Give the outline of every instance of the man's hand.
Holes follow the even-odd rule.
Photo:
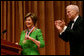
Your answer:
[[[65,24],[64,20],[56,20],[55,23],[55,25],[59,32],[62,32],[63,28],[64,28]]]

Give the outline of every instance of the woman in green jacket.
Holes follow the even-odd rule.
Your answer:
[[[41,30],[36,28],[35,26],[37,19],[36,15],[31,13],[29,13],[25,16],[25,20],[26,26],[27,28],[21,32],[20,40],[19,44],[22,48],[23,49],[21,53],[23,55],[40,55],[40,53],[39,53],[37,48],[41,48],[45,46],[45,45],[42,34]]]

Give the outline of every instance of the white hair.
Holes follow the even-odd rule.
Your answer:
[[[79,7],[76,5],[69,5],[65,8],[67,9],[68,8],[72,8],[70,9],[74,10],[79,13]]]

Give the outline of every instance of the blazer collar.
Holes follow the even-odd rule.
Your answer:
[[[81,19],[80,15],[75,22],[73,28],[74,30],[77,24],[78,25]]]

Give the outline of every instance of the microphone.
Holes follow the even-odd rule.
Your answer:
[[[7,30],[5,30],[2,32],[3,34],[7,32]]]
[[[6,34],[7,30],[3,30],[5,31],[2,31],[1,35],[2,33],[1,38],[2,39],[3,39],[4,35],[5,32]]]

